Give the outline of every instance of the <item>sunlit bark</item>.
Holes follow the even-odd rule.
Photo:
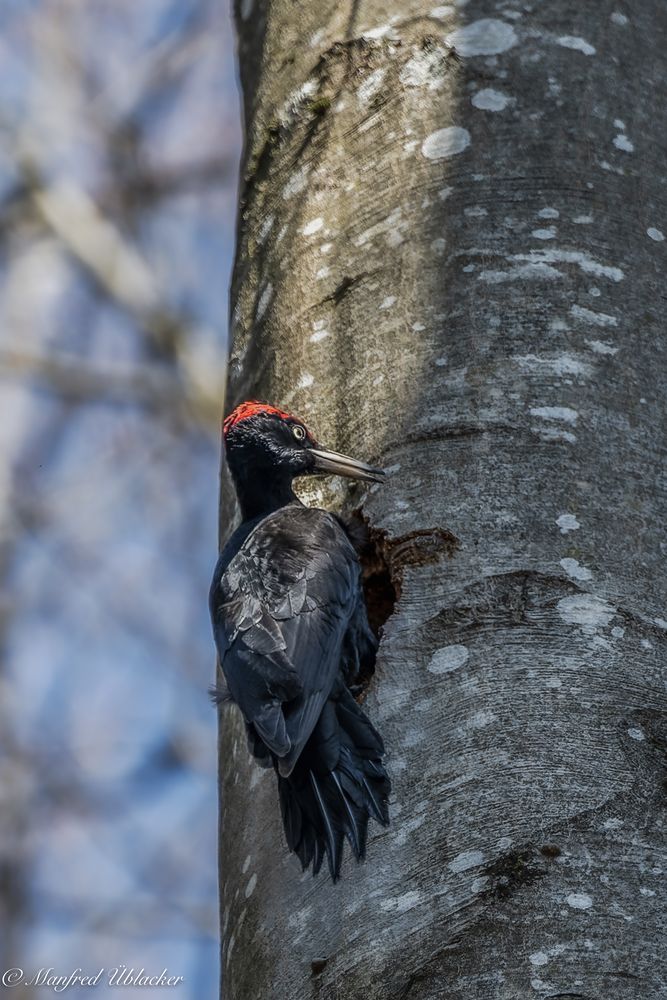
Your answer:
[[[666,13],[657,1],[620,9],[555,0],[527,8],[477,1],[429,8],[409,0],[351,4],[244,0],[237,13],[247,126],[236,272],[229,405],[253,395],[293,408],[312,424],[323,443],[388,467],[389,484],[362,494],[334,484],[308,494],[310,502],[362,511],[400,597],[385,627],[366,706],[385,734],[395,795],[391,829],[374,831],[364,867],[347,866],[340,886],[302,876],[284,844],[273,777],[250,764],[233,707],[221,715],[223,979],[228,1000],[263,997],[410,998],[659,997],[665,985],[664,906],[658,893],[664,862],[665,645],[665,343],[659,278],[665,262],[666,200],[663,173]],[[231,520],[232,500],[223,483],[223,533]]]

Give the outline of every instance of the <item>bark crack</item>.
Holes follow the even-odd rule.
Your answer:
[[[349,293],[353,289],[358,285],[366,278],[373,276],[379,272],[376,270],[371,272],[363,272],[354,276],[344,276],[340,282],[332,292],[313,305],[310,309],[314,310],[330,302],[337,306]]]

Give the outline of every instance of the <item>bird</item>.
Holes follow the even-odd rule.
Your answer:
[[[390,781],[384,764],[385,748],[380,735],[357,700],[356,678],[374,665],[378,642],[369,625],[357,552],[343,520],[325,509],[303,505],[292,485],[295,477],[332,474],[377,484],[385,480],[383,470],[321,447],[301,419],[279,408],[254,399],[239,404],[223,421],[224,451],[240,508],[241,522],[222,549],[214,571],[209,598],[212,627],[222,675],[212,693],[215,702],[234,701],[244,718],[249,751],[260,765],[275,770],[284,832],[289,850],[297,855],[304,871],[310,867],[317,876],[325,857],[332,882],[339,881],[345,839],[358,862],[365,858],[369,817],[387,827]]]

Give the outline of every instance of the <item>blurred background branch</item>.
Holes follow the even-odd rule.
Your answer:
[[[227,285],[232,256],[240,128],[229,10],[213,0],[41,0],[31,3],[9,0],[0,11],[0,385],[3,419],[0,429],[0,913],[0,963],[6,968],[141,966],[185,976],[182,997],[206,996],[217,976],[215,720],[205,695],[213,664],[206,618],[206,592],[216,534],[218,435],[225,377]]]

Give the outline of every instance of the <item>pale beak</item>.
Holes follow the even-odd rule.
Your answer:
[[[385,478],[385,472],[381,469],[374,468],[362,462],[335,452],[313,448],[309,449],[315,460],[313,471],[323,473],[334,474],[349,478],[378,483],[383,482]]]

